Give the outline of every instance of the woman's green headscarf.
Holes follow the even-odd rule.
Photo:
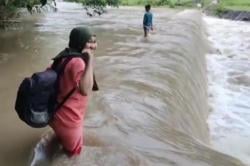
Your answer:
[[[73,29],[72,30],[70,34],[69,48],[67,48],[62,51],[54,58],[53,59],[54,61],[61,60],[59,59],[64,58],[72,54],[75,54],[72,52],[77,51],[79,53],[81,53],[83,48],[85,47],[86,43],[90,40],[92,35],[90,31],[87,28],[83,27],[77,27]],[[93,75],[94,82],[93,89],[91,90],[95,91],[99,90],[99,88],[95,79],[95,76]],[[85,63],[88,64],[88,62]]]
[[[79,52],[81,52],[84,47],[85,47],[86,43],[90,40],[92,35],[88,28],[82,27],[77,27],[73,29],[72,30],[70,34],[69,47],[69,48],[73,49]]]

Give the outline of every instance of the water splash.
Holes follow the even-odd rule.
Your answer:
[[[250,138],[250,115],[249,111],[250,95],[250,72],[249,53],[250,49],[249,44],[250,40],[249,33],[250,35],[249,23],[224,20],[207,17],[205,20],[208,25],[209,40],[213,43],[215,52],[207,56],[209,82],[210,104],[213,111],[209,119],[209,125],[210,123],[212,141],[216,148],[231,155],[238,157],[250,165],[250,147],[248,141]]]

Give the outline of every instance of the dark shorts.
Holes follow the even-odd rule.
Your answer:
[[[152,28],[149,26],[145,26],[143,27],[144,31],[148,31],[147,32]]]

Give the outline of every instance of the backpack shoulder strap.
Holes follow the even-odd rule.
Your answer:
[[[64,69],[68,63],[69,63],[72,58],[73,57],[69,57],[65,58],[67,57],[63,57],[61,58],[55,59],[52,65],[52,69],[59,75],[61,75],[63,73]],[[61,61],[64,59],[65,59],[62,64]]]
[[[65,56],[63,55],[55,59],[54,60],[53,65],[52,63],[52,68],[58,75],[56,86],[58,93],[59,91],[59,83],[60,77],[63,73],[66,66],[70,61],[72,59],[76,57],[80,57],[84,62],[87,66],[89,58],[89,57],[87,53],[83,53],[83,54],[72,52],[72,53],[67,55],[67,53]],[[55,110],[58,110],[67,100],[74,92],[76,89],[76,87],[73,87],[67,94],[59,104],[57,105]],[[94,85],[93,90],[98,90],[98,87],[94,76]],[[64,58],[64,60],[61,64],[61,62]]]
[[[68,94],[64,97],[62,101],[57,105],[55,110],[58,110],[67,100],[74,92],[76,89],[76,87],[73,87]]]
[[[60,77],[63,73],[66,66],[70,61],[73,57],[61,57],[63,58],[59,58],[53,61],[55,62],[52,65],[52,69],[56,72],[58,76],[57,77],[56,86],[55,84],[57,93],[59,93],[59,88],[60,90],[59,85],[60,87],[59,80],[60,82]],[[59,109],[66,101],[74,92],[76,89],[76,87],[73,87],[67,94],[63,99],[61,102],[56,105],[55,111]],[[62,63],[60,62],[65,58],[66,58]]]

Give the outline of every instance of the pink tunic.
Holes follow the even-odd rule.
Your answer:
[[[52,127],[61,143],[66,151],[68,151],[71,155],[80,154],[83,144],[83,122],[85,113],[87,106],[88,101],[88,97],[80,94],[79,87],[74,92],[66,101],[61,108],[58,109],[50,126]],[[73,58],[66,66],[63,74],[60,80],[60,91],[58,97],[58,102],[61,102],[66,95],[71,91],[73,87],[78,87],[81,78],[83,74],[85,69],[85,65],[84,61],[80,58]]]

